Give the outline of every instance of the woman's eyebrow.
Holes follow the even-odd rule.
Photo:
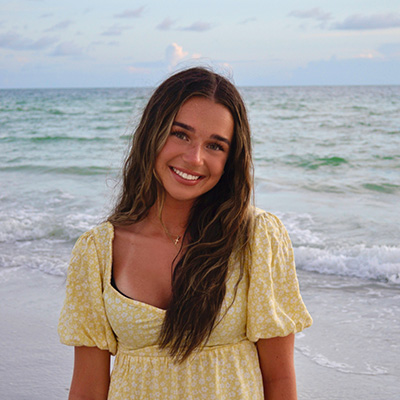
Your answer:
[[[195,129],[192,127],[186,124],[179,122],[175,121],[174,120],[173,125],[175,125],[179,126],[189,131],[194,132],[195,132]]]
[[[178,122],[179,121],[174,121],[173,124],[183,128],[191,132],[195,133],[195,129],[191,126],[184,123]],[[217,134],[213,134],[212,133],[211,138],[225,143],[229,146],[231,145],[230,141],[227,139]]]
[[[231,144],[229,140],[224,137],[221,136],[216,134],[214,134],[210,136],[212,137],[210,138],[226,143],[229,147],[230,145]]]

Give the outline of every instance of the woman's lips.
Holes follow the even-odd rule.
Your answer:
[[[195,175],[184,172],[174,167],[170,167],[171,170],[177,175],[183,179],[187,180],[192,182],[197,181],[203,176],[199,175]]]

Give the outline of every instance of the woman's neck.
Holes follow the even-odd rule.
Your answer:
[[[187,226],[188,220],[192,205],[187,203],[165,201],[161,210],[160,209],[158,201],[152,206],[146,219],[150,222],[156,224],[160,224],[163,229],[170,235],[174,237],[183,236]]]

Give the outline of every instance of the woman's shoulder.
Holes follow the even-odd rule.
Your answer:
[[[112,251],[112,244],[114,228],[112,224],[108,222],[104,222],[92,228],[81,235],[76,242],[72,250],[70,262],[70,271],[77,270],[97,274],[99,271],[104,272],[109,264]]]
[[[255,208],[254,211],[254,220],[252,240],[251,242],[253,250],[257,249],[264,252],[265,248],[270,248],[274,251],[278,251],[279,248],[283,248],[290,250],[292,246],[288,231],[280,219],[280,218],[273,214],[274,213],[267,212],[261,209]]]
[[[281,230],[285,230],[284,226],[282,222],[279,217],[272,213],[257,207],[253,207],[253,214],[255,230],[256,231],[260,229],[270,231]]]
[[[114,227],[109,221],[105,221],[100,224],[94,227],[88,231],[89,233],[95,237],[100,238],[112,238],[114,235]]]
[[[114,235],[114,227],[109,221],[105,221],[96,226],[93,227],[81,235],[77,240],[76,245],[89,242],[93,242],[96,244],[104,244],[112,242]]]

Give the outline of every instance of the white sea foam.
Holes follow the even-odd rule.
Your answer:
[[[4,276],[9,276],[21,268],[25,268],[37,270],[52,275],[58,275],[63,276],[66,272],[68,264],[68,252],[64,251],[53,255],[51,251],[51,247],[47,248],[43,248],[41,253],[38,254],[32,253],[31,248],[18,254],[2,254],[0,257],[0,272],[3,278],[3,273],[7,273]]]
[[[26,207],[18,210],[11,209],[0,211],[0,246],[3,250],[0,259],[0,267],[7,268],[12,268],[24,266],[53,274],[60,274],[65,273],[68,251],[72,246],[74,241],[83,233],[101,221],[98,211],[91,214],[85,213],[78,209],[63,215],[57,215],[53,208],[42,210],[31,207]],[[372,246],[360,245],[331,247],[324,244],[325,238],[323,233],[314,231],[316,224],[311,215],[290,213],[282,214],[277,215],[283,219],[295,245],[294,251],[298,268],[321,273],[348,276],[385,281],[395,284],[400,284],[400,248],[392,246]]]
[[[98,214],[86,214],[72,210],[66,215],[57,214],[53,209],[41,210],[26,207],[18,210],[10,209],[6,211],[0,211],[0,270],[16,270],[22,267],[41,271],[48,274],[57,275],[64,275],[66,271],[71,249],[75,240],[83,233],[95,225],[100,221]]]
[[[363,369],[357,368],[354,366],[347,363],[332,360],[322,354],[314,352],[310,347],[306,346],[300,346],[296,345],[295,349],[316,364],[322,367],[333,369],[339,372],[347,374],[366,375],[376,376],[377,375],[384,375],[388,373],[387,369],[383,367],[379,366],[373,366],[369,364],[365,364]]]
[[[26,207],[19,209],[11,209],[0,211],[0,221],[1,225],[0,234],[0,243],[5,242],[9,243],[33,241],[44,239],[61,240],[74,240],[83,232],[89,229],[100,221],[100,217],[95,211],[93,215],[81,212],[72,210],[67,214],[61,215],[53,209],[48,209],[42,210],[31,207]]]
[[[323,245],[324,240],[321,234],[315,231],[316,224],[311,214],[305,213],[284,213],[276,212],[276,215],[284,221],[285,226],[287,230],[290,234],[292,241],[299,245],[305,244],[310,245]]]
[[[396,246],[356,244],[351,244],[351,237],[347,243],[338,240],[338,244],[330,237],[329,232],[308,213],[280,213],[275,214],[283,220],[293,242],[297,267],[304,270],[327,274],[355,277],[389,282],[395,284],[400,284],[400,247]],[[352,232],[350,227],[346,227],[348,236],[351,236]]]
[[[327,274],[332,274],[370,279],[382,280],[397,284],[400,284],[400,247],[380,246],[367,247],[364,245],[355,245],[355,246],[331,248],[319,248],[302,246],[295,248],[295,253],[297,266],[301,269]]]

